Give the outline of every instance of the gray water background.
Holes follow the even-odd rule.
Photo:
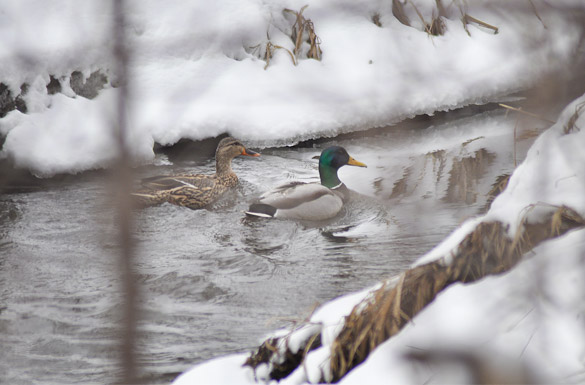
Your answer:
[[[241,185],[210,210],[191,210],[166,204],[137,212],[135,230],[136,248],[135,269],[140,295],[138,358],[141,377],[145,383],[167,384],[179,373],[204,360],[231,353],[251,351],[270,332],[307,318],[316,305],[363,288],[407,269],[411,263],[438,244],[467,218],[481,214],[486,208],[487,194],[497,177],[512,171],[545,124],[531,121],[522,132],[516,125],[518,117],[494,106],[468,108],[430,118],[420,118],[399,125],[306,143],[294,148],[264,149],[260,158],[237,158],[232,164]],[[119,278],[116,215],[112,208],[108,172],[99,171],[41,181],[37,186],[7,189],[0,198],[0,384],[110,384],[120,378],[119,329],[123,311]],[[339,216],[322,224],[248,219],[243,213],[250,201],[266,189],[289,180],[317,181],[317,162],[311,158],[330,144],[343,145],[353,157],[369,165],[367,169],[344,167],[339,176],[356,194]],[[214,173],[214,160],[208,155],[210,144],[193,143],[159,150],[155,164],[136,169],[136,177],[184,172]]]

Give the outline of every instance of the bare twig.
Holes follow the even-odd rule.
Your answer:
[[[410,0],[408,0],[416,12],[422,23],[425,29],[425,32],[429,35],[437,36],[439,35],[443,35],[445,30],[445,26],[441,16],[442,9],[438,9],[439,16],[435,16],[435,12],[433,9],[433,14],[430,23],[427,23],[419,10],[414,3]],[[439,0],[436,5],[443,7]]]
[[[505,104],[499,103],[499,106],[503,107],[507,109],[511,110],[533,117],[551,124],[555,124],[555,122],[545,118],[533,113],[526,111],[525,111],[520,108],[513,107]]]
[[[463,17],[463,22],[465,25],[470,23],[471,22],[475,23],[482,26],[493,30],[495,35],[499,32],[498,28],[494,26],[480,20],[466,13]],[[469,30],[468,33],[469,35]]]
[[[401,0],[392,0],[392,12],[394,16],[398,21],[407,26],[411,26],[410,21],[404,10],[404,4],[399,1]]]
[[[514,139],[513,154],[514,168],[518,167],[517,166],[517,130],[519,121],[517,120],[516,120],[514,128]]]
[[[542,19],[539,14],[536,7],[533,2],[532,0],[528,0],[536,16],[540,21],[545,29],[547,29],[547,27]]]
[[[307,57],[312,58],[317,60],[321,60],[321,56],[322,52],[320,47],[321,41],[319,37],[316,34],[314,30],[314,23],[310,20],[306,20],[306,28],[309,34],[309,38],[310,48]]]

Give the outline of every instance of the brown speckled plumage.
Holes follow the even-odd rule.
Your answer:
[[[227,191],[238,184],[238,178],[231,168],[231,160],[239,155],[258,156],[260,155],[247,149],[236,139],[227,136],[219,142],[216,152],[216,171],[215,175],[195,174],[188,174],[150,177],[142,180],[142,189],[132,194],[142,206],[157,205],[166,202],[194,209],[202,208],[214,202]]]

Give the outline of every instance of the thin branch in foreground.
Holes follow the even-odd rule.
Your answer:
[[[125,19],[124,21],[125,4],[124,0],[114,0],[113,5],[114,22],[113,29],[114,40],[113,51],[118,79],[118,95],[116,109],[116,118],[113,132],[116,139],[118,150],[118,159],[114,174],[115,202],[118,219],[120,248],[119,259],[120,278],[123,297],[123,312],[120,341],[122,380],[123,384],[134,384],[138,382],[135,348],[136,342],[137,308],[136,310],[137,292],[133,271],[133,258],[134,250],[131,231],[132,223],[131,199],[130,195],[131,185],[131,171],[127,139],[127,105],[129,80],[128,71],[129,52],[126,42],[126,35],[124,29]]]

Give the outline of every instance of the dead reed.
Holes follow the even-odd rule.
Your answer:
[[[392,0],[392,12],[395,18],[401,23],[407,26],[411,26],[410,20],[407,15],[405,11],[404,6],[405,5],[407,0],[403,3],[399,0]]]
[[[279,45],[272,44],[269,40],[266,44],[265,52],[265,56],[264,58],[266,62],[266,64],[264,68],[266,70],[269,65],[271,59],[276,49],[282,49],[286,51],[290,56],[295,66],[297,65],[295,58],[291,52],[287,49]]]
[[[558,208],[545,222],[537,224],[528,224],[525,216],[515,238],[509,239],[507,227],[498,222],[482,223],[460,243],[451,263],[439,260],[408,270],[400,276],[397,286],[380,288],[367,303],[358,305],[347,318],[343,328],[332,346],[331,367],[333,382],[338,381],[350,370],[365,360],[371,351],[395,334],[421,310],[434,299],[439,292],[454,282],[470,283],[489,275],[499,274],[507,271],[517,264],[523,255],[542,241],[561,235],[574,228],[585,226],[585,220],[572,209],[563,206]]]
[[[294,56],[290,50],[284,47],[272,43],[268,34],[267,35],[267,41],[265,45],[261,44],[247,48],[247,52],[254,54],[266,62],[264,69],[265,70],[267,69],[274,54],[277,49],[281,49],[287,52],[291,58],[293,65],[297,66],[297,62]]]
[[[526,211],[513,239],[508,236],[508,227],[500,222],[488,222],[479,224],[459,245],[450,257],[450,261],[440,259],[408,270],[400,275],[394,284],[385,284],[362,303],[358,304],[346,318],[342,329],[331,347],[330,367],[332,379],[322,378],[322,382],[329,380],[336,383],[347,373],[366,359],[375,348],[398,332],[435,298],[438,293],[455,282],[470,283],[487,276],[506,272],[516,265],[527,252],[543,241],[561,235],[574,228],[585,226],[585,219],[568,207],[550,207],[555,209],[550,216],[540,223],[528,223],[527,217],[535,206],[530,206]],[[277,338],[266,340],[248,359],[245,364],[254,368],[263,363],[271,364],[270,378],[278,380],[285,377],[301,365],[308,352],[321,346],[320,333],[316,333],[307,340],[305,347],[294,354],[287,349],[284,354],[277,348],[287,341]],[[501,189],[508,179],[503,175],[496,185]]]
[[[487,195],[486,210],[489,208],[495,199],[500,193],[504,191],[508,184],[511,174],[503,174],[498,176],[495,181]]]
[[[310,19],[306,19],[303,15],[304,10],[309,6],[305,4],[299,12],[289,9],[284,9],[283,12],[292,14],[295,18],[291,31],[291,40],[295,44],[292,52],[285,47],[272,43],[268,34],[266,44],[262,43],[248,48],[248,52],[255,54],[259,58],[263,59],[266,63],[264,67],[265,71],[268,68],[276,50],[280,49],[286,51],[289,55],[294,65],[296,66],[304,48],[302,43],[307,43],[309,47],[305,57],[321,61],[322,51],[320,47],[321,42],[320,38],[316,35],[314,24]]]
[[[412,7],[424,27],[424,31],[429,35],[434,36],[444,35],[446,31],[444,20],[448,18],[448,13],[447,8],[443,5],[442,0],[436,0],[436,7],[433,11],[430,22],[426,21],[423,15],[415,4],[410,0],[405,0],[402,2],[399,0],[392,0],[392,12],[395,18],[404,25],[412,26],[407,14],[405,7],[408,3]],[[467,25],[473,23],[489,29],[493,30],[496,35],[498,32],[498,28],[474,17],[468,14],[465,3],[457,3],[457,7],[459,8],[464,29],[470,35]],[[535,15],[540,19],[540,18],[535,8]]]
[[[299,349],[295,354],[287,347],[287,338],[271,338],[263,342],[257,350],[245,361],[244,366],[249,366],[255,369],[262,364],[270,364],[271,369],[269,375],[270,379],[279,380],[286,377],[301,365],[308,352],[321,346],[321,335],[319,331],[310,337],[303,349]],[[285,344],[284,354],[280,352],[279,346]]]
[[[430,35],[435,36],[443,35],[445,32],[445,25],[442,19],[442,16],[435,13],[435,10],[433,10],[433,14],[430,23],[426,21],[421,13],[414,3],[410,0],[410,4],[411,4],[422,23],[425,27],[425,31]],[[437,0],[437,5],[441,4],[441,3],[440,0]],[[440,9],[443,9],[442,4]]]
[[[470,15],[467,10],[467,4],[464,2],[460,2],[456,5],[459,9],[461,15],[461,19],[464,29],[470,37],[471,35],[468,29],[468,24],[473,23],[489,29],[493,30],[495,35],[499,32],[498,28],[494,26],[476,18]]]
[[[531,112],[523,110],[522,108],[513,107],[502,103],[497,104],[504,108],[535,118],[546,122],[552,124],[556,123],[555,122],[550,120]]]
[[[462,16],[462,21],[464,28],[469,36],[471,34],[470,33],[467,27],[468,24],[473,23],[492,30],[493,30],[496,35],[499,31],[498,27],[492,25],[482,21],[466,13],[465,12]]]
[[[568,121],[566,126],[564,126],[564,134],[568,134],[575,131],[579,131],[581,129],[575,124],[578,119],[582,111],[585,107],[585,102],[584,102],[577,105],[574,113]]]
[[[382,24],[380,18],[380,14],[378,13],[374,13],[372,16],[372,22],[379,27],[382,27]]]
[[[295,47],[293,51],[297,59],[301,53],[302,43],[306,41],[309,45],[309,49],[307,53],[307,58],[313,58],[311,59],[321,60],[322,51],[320,47],[321,42],[320,38],[316,35],[314,25],[310,19],[306,19],[303,15],[304,10],[308,7],[308,5],[304,5],[299,12],[289,9],[284,9],[284,12],[292,14],[295,16],[295,22],[292,27],[291,39],[295,45]]]

